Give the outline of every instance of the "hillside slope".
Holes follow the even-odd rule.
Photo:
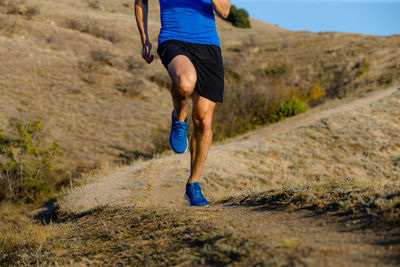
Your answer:
[[[349,264],[375,266],[398,266],[400,251],[399,243],[400,163],[400,88],[394,87],[383,91],[373,93],[361,99],[339,101],[323,105],[306,113],[212,147],[202,179],[205,195],[212,201],[209,208],[189,208],[183,197],[184,184],[188,174],[189,155],[169,155],[117,169],[107,169],[84,181],[84,185],[69,189],[59,201],[56,223],[50,225],[57,230],[49,240],[41,245],[40,251],[35,249],[19,251],[5,258],[8,263],[22,258],[25,263],[34,262],[66,264],[99,264],[180,265],[184,266],[228,264],[232,266],[257,265],[279,266],[290,265],[344,266]]]
[[[140,56],[140,46],[133,14],[133,4],[121,0],[81,1],[62,0],[58,1],[22,1],[0,0],[0,124],[9,131],[13,122],[32,117],[44,121],[48,138],[59,141],[64,154],[59,167],[66,178],[99,165],[103,162],[128,162],[158,149],[157,144],[165,142],[171,106],[169,92],[169,79],[158,58],[152,65],[146,65]],[[318,82],[329,97],[356,95],[381,88],[398,79],[400,70],[400,36],[385,37],[332,33],[292,32],[252,19],[252,29],[236,29],[226,22],[218,19],[217,24],[221,39],[223,56],[226,69],[226,103],[218,108],[216,122],[226,120],[233,123],[238,115],[231,110],[246,112],[254,99],[263,99],[262,107],[286,99],[292,90],[304,97]],[[151,1],[149,21],[150,36],[156,52],[159,27],[159,9],[157,1]],[[278,77],[270,74],[272,69],[284,66],[288,66],[288,72]],[[387,78],[378,83],[383,74]]]
[[[210,150],[203,174],[202,183],[210,198],[216,200],[226,195],[241,194],[245,190],[258,190],[276,188],[289,184],[294,186],[305,183],[322,184],[333,182],[343,183],[351,182],[357,185],[395,183],[399,182],[399,170],[397,166],[400,146],[399,113],[399,93],[397,87],[372,94],[367,97],[350,101],[327,104],[300,115],[258,130],[220,145],[213,146]],[[131,166],[122,167],[121,170],[106,169],[110,174],[89,178],[88,184],[68,192],[61,200],[61,207],[68,212],[74,211],[82,212],[99,207],[133,201],[137,205],[148,205],[147,201],[154,203],[185,203],[181,197],[182,185],[186,182],[189,172],[190,155],[173,155],[167,153],[160,158],[142,162],[138,161]]]

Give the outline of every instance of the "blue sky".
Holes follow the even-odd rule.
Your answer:
[[[249,12],[250,16],[272,24],[277,24],[284,28],[292,30],[304,30],[316,32],[325,31],[334,31],[380,35],[389,35],[400,34],[400,0],[383,0],[379,1],[357,0],[320,0],[318,1],[306,0],[231,0],[232,4],[245,9]]]

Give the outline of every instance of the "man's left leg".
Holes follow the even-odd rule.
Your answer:
[[[212,140],[212,118],[216,103],[199,95],[196,91],[192,96],[193,107],[192,112],[193,128],[193,132],[191,140],[190,148],[191,158],[191,172],[188,184],[199,182],[200,177]]]
[[[200,96],[196,91],[192,96],[193,107],[192,111],[193,131],[190,147],[191,159],[191,173],[186,186],[185,198],[189,201],[191,206],[205,206],[209,204],[202,194],[199,181],[202,169],[208,153],[212,140],[212,118],[216,103]]]

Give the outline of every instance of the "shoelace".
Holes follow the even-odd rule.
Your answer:
[[[199,198],[204,198],[200,189],[201,188],[195,188],[193,191],[194,198],[198,199]]]
[[[176,123],[174,126],[175,130],[176,128],[175,134],[175,138],[179,140],[181,140],[185,138],[185,136],[186,126],[182,124]]]

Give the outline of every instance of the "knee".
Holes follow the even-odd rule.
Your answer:
[[[211,132],[212,130],[212,120],[211,116],[201,116],[194,114],[193,113],[193,118],[194,130],[199,132],[200,133],[204,133]]]
[[[195,74],[184,74],[186,75],[181,75],[177,77],[176,85],[179,89],[180,93],[186,95],[191,95],[194,91],[196,83],[196,80],[197,78]]]

